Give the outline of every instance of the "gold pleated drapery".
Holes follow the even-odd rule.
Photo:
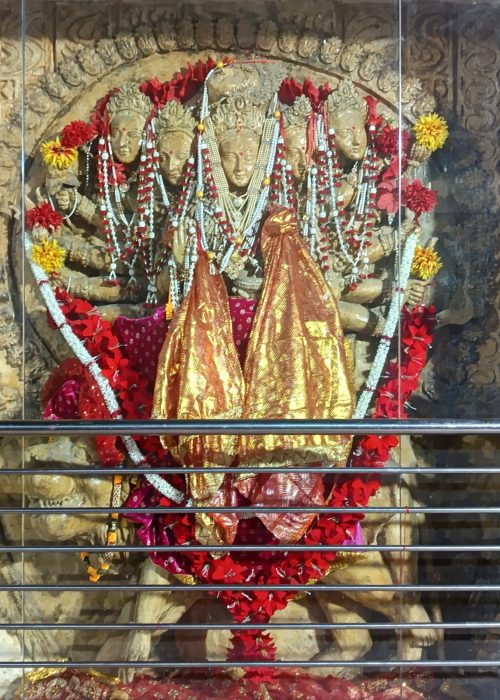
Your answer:
[[[198,259],[191,288],[172,319],[159,357],[152,412],[152,419],[235,419],[241,417],[244,397],[244,385],[241,367],[232,336],[230,313],[226,289],[221,274],[210,275],[207,257],[202,254]],[[183,465],[204,468],[231,465],[237,453],[237,436],[212,435],[208,436],[162,436],[162,443]],[[223,474],[199,474],[190,474],[189,485],[192,499],[205,500],[214,494],[223,480]]]
[[[264,284],[251,331],[244,368],[245,392],[244,419],[345,419],[352,416],[354,397],[352,367],[346,348],[338,306],[320,270],[298,233],[296,220],[291,210],[281,209],[268,218],[261,233],[261,247],[265,262]],[[274,466],[326,462],[339,466],[345,464],[351,445],[351,438],[347,436],[323,435],[249,435],[241,437],[238,452],[240,466],[254,467],[268,465]]]

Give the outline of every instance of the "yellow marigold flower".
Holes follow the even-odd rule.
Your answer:
[[[417,245],[411,269],[411,273],[415,276],[423,280],[428,280],[434,277],[442,267],[442,263],[439,255],[432,247],[425,248],[421,246]]]
[[[58,272],[62,266],[65,258],[66,252],[63,248],[59,246],[55,240],[44,239],[41,243],[33,245],[32,252],[32,260],[37,264],[48,274],[52,274]]]
[[[448,128],[447,123],[443,117],[435,113],[431,113],[420,116],[414,127],[416,142],[427,149],[431,153],[443,146],[448,136]]]
[[[68,168],[76,161],[78,154],[78,149],[71,147],[63,146],[60,141],[59,136],[53,140],[44,142],[43,142],[40,148],[44,162],[50,167],[53,167],[59,170],[63,170]]]

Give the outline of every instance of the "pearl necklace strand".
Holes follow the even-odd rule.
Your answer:
[[[375,128],[372,124],[369,128],[370,142],[367,148],[361,165],[355,164],[353,171],[357,173],[353,212],[348,220],[342,195],[335,191],[341,187],[341,179],[343,175],[339,162],[335,141],[335,131],[332,127],[328,129],[328,140],[326,136],[323,120],[318,119],[318,150],[322,152],[326,151],[326,158],[327,178],[330,202],[330,216],[329,227],[333,229],[342,255],[351,268],[350,282],[355,283],[360,279],[364,279],[368,271],[369,260],[366,250],[369,243],[374,216],[376,188],[374,184],[375,174],[374,148],[373,144]],[[331,252],[335,247],[331,241]],[[359,263],[363,263],[362,269]]]
[[[197,181],[198,185],[196,215],[202,247],[208,252],[212,262],[216,254],[219,261],[219,271],[224,272],[232,256],[241,248],[241,259],[248,255],[254,246],[258,227],[268,202],[270,179],[277,147],[281,114],[275,111],[277,96],[273,99],[271,108],[266,117],[255,166],[247,191],[242,197],[236,198],[231,192],[222,166],[213,123],[208,110],[207,80],[204,89],[200,118],[197,153]],[[213,211],[216,231],[210,242],[207,238],[205,227],[205,212],[209,206],[206,200],[207,191],[214,204]],[[240,206],[235,203],[239,200]]]

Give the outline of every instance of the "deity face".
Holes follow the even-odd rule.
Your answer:
[[[169,184],[173,186],[180,186],[184,166],[191,153],[192,136],[182,131],[167,131],[159,139],[158,149],[160,156],[160,164],[162,172]]]
[[[259,147],[259,139],[256,134],[247,130],[237,133],[233,133],[227,136],[220,144],[219,149],[222,167],[230,185],[237,189],[245,188],[249,183],[255,168]]]
[[[364,156],[367,145],[367,137],[365,125],[365,116],[362,112],[355,110],[347,110],[330,115],[330,124],[334,127],[336,143],[340,155],[344,160],[353,161],[360,160]]]
[[[133,162],[137,157],[140,152],[142,132],[145,121],[143,117],[136,112],[128,110],[124,110],[117,113],[110,124],[110,134],[113,153],[116,159],[122,163],[129,164]]]
[[[292,175],[299,181],[305,181],[307,170],[307,132],[305,127],[297,126],[286,128],[285,137],[285,150],[287,163],[292,167]]]
[[[78,87],[82,83],[83,79],[83,73],[80,67],[76,63],[73,59],[68,58],[60,62],[58,66],[58,70],[65,82],[71,86]]]

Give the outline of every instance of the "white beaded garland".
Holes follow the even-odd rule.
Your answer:
[[[95,358],[86,349],[83,342],[77,337],[61,310],[50,282],[46,277],[42,269],[32,260],[32,242],[28,232],[25,232],[24,239],[25,252],[33,274],[51,318],[78,360],[87,368],[95,380],[109,413],[117,420],[123,419],[114,391],[99,367]],[[133,437],[123,435],[122,440],[130,458],[136,467],[144,467],[144,478],[156,488],[163,495],[179,504],[184,500],[185,494],[176,489],[158,474],[148,473],[149,465]]]

